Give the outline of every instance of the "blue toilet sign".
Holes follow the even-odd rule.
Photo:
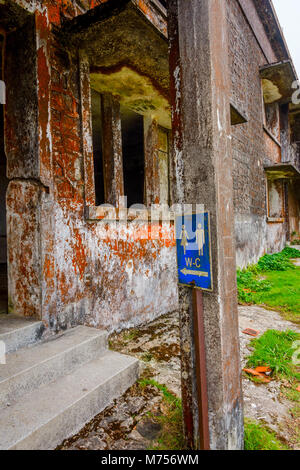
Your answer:
[[[177,258],[179,284],[191,287],[195,287],[204,290],[209,291],[213,290],[211,258],[210,233],[210,223],[209,212],[204,212],[192,214],[176,216],[176,236]]]

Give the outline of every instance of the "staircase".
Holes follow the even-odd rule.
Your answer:
[[[7,348],[6,365],[0,365],[0,450],[44,450],[53,449],[65,439],[76,433],[90,420],[130,387],[138,379],[138,363],[136,359],[107,350],[107,334],[100,330],[83,326],[79,326],[47,341],[42,341],[43,323],[6,315],[0,315],[0,341],[5,341]]]

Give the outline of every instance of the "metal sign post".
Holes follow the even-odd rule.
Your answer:
[[[195,357],[197,385],[198,410],[199,422],[200,450],[210,450],[210,445],[209,427],[208,408],[207,377],[206,366],[205,340],[204,329],[203,306],[203,295],[201,290],[193,288],[193,302],[194,324]]]
[[[176,232],[177,254],[178,274],[179,284],[193,288],[193,318],[194,330],[195,362],[197,386],[197,395],[200,447],[201,450],[210,450],[210,444],[208,406],[207,378],[204,323],[203,306],[203,290],[209,291],[213,290],[211,259],[210,238],[210,221],[208,212],[205,212],[197,214],[183,215],[176,217]],[[190,425],[190,416],[185,428],[189,429]]]

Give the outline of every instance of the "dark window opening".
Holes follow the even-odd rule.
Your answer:
[[[268,209],[268,217],[272,219],[284,219],[284,191],[283,180],[277,179],[279,180],[267,180],[267,187]]]
[[[95,91],[91,89],[92,113],[92,129],[93,147],[94,169],[95,188],[95,192],[96,206],[98,206],[105,203],[104,173],[103,168],[103,158],[102,135],[102,125],[101,102],[101,95]]]
[[[127,203],[128,207],[134,204],[144,204],[144,131],[143,118],[144,117],[125,108],[121,110],[122,138],[123,166],[124,184],[124,195],[127,196]]]
[[[273,104],[265,104],[264,106],[265,118],[265,126],[270,133],[278,140],[280,140],[280,134],[279,113],[279,109],[277,103]]]
[[[6,215],[6,195],[8,184],[8,180],[6,176],[6,159],[4,141],[4,105],[0,103],[0,313],[7,313],[7,296],[8,298],[7,289],[7,238]],[[3,80],[3,56],[4,38],[0,34],[0,80]]]

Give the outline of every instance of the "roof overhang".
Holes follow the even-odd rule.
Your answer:
[[[286,60],[281,62],[266,65],[260,68],[260,74],[262,82],[264,101],[267,104],[278,102],[282,104],[290,102],[293,94],[295,90],[292,85],[298,79],[291,60]]]
[[[285,38],[277,16],[275,9],[271,0],[252,0],[255,6],[263,25],[265,31],[270,42],[272,48],[275,54],[279,61],[286,60],[291,58]]]
[[[146,115],[150,114],[162,125],[169,128],[171,124],[171,112],[169,100],[169,87],[170,83],[169,70],[168,40],[149,20],[133,1],[129,0],[110,0],[79,16],[65,23],[59,34],[60,38],[69,49],[81,50],[89,60],[91,75],[91,87],[101,93],[111,93],[119,99],[122,104],[141,114]]]
[[[270,179],[296,179],[300,178],[300,174],[299,170],[295,167],[295,165],[289,162],[285,162],[287,163],[280,163],[273,165],[264,166],[265,172]]]

